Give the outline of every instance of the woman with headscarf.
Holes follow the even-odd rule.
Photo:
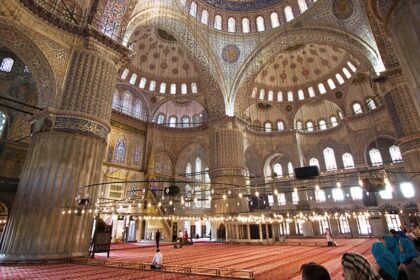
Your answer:
[[[391,254],[385,247],[383,243],[379,242],[375,242],[372,246],[372,253],[375,259],[378,266],[377,270],[384,280],[397,280],[399,271],[398,269],[398,265],[395,260],[393,256]]]
[[[419,253],[414,246],[413,242],[410,240],[405,238],[401,238],[400,243],[402,251],[401,252],[401,263],[400,267],[401,271],[401,279],[416,280],[420,279],[420,258]]]
[[[356,253],[349,252],[351,253],[344,253],[341,261],[343,269],[344,279],[347,280],[380,280],[383,278],[379,274],[364,257]]]
[[[393,257],[397,264],[401,263],[400,262],[400,249],[396,238],[390,235],[386,235],[383,237],[386,249],[391,253]]]

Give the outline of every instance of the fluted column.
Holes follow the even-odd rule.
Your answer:
[[[210,135],[210,144],[212,152],[210,162],[210,169],[209,173],[212,183],[218,183],[213,185],[214,193],[212,201],[212,208],[216,214],[220,214],[246,212],[248,209],[247,199],[245,197],[239,198],[239,189],[235,190],[235,186],[245,186],[245,163],[243,137],[245,137],[233,118],[227,120],[212,131]],[[246,190],[243,187],[240,192],[245,195]],[[226,195],[227,199],[222,199],[223,195]],[[229,189],[231,193],[229,196]]]
[[[80,47],[74,49],[67,71],[65,84],[59,108],[46,110],[35,118],[31,126],[33,135],[10,219],[6,229],[0,253],[4,259],[53,259],[87,255],[92,227],[93,213],[75,214],[76,206],[75,198],[78,194],[87,193],[92,197],[91,204],[95,193],[95,189],[79,189],[83,186],[100,182],[102,162],[106,146],[106,137],[110,130],[109,122],[110,118],[112,94],[117,74],[117,54],[111,50],[85,40]],[[62,214],[63,209],[71,210],[74,214]]]
[[[410,177],[418,172],[420,159],[420,114],[416,107],[416,102],[404,77],[398,73],[393,73],[388,76],[389,86],[390,90],[384,95],[384,100],[389,112],[395,128],[398,138],[398,144],[401,151],[405,169],[408,172],[413,172]],[[420,208],[420,176],[413,176],[413,182],[416,188],[416,196],[417,204]]]

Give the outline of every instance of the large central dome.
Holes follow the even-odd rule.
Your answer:
[[[277,4],[283,0],[226,0],[201,0],[215,7],[231,11],[248,11],[265,8],[272,5]]]

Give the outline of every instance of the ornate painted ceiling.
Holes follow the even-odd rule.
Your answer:
[[[135,56],[131,64],[131,65],[136,68],[141,76],[146,76],[150,78],[155,78],[159,80],[164,80],[176,82],[190,82],[196,80],[198,77],[198,72],[192,60],[182,46],[173,35],[166,31],[155,27],[150,26],[146,27],[143,26],[136,29],[131,37],[131,41],[136,44],[134,46]]]
[[[313,44],[297,45],[288,49],[287,51],[279,53],[274,59],[270,61],[264,66],[255,79],[255,83],[260,86],[273,89],[284,89],[291,90],[309,86],[330,77],[334,76],[342,67],[348,61],[349,57],[348,53],[344,50],[333,46]]]
[[[224,9],[230,11],[251,11],[253,10],[265,8],[279,3],[283,1],[284,0],[226,0],[228,1],[222,0],[201,0],[217,8]]]

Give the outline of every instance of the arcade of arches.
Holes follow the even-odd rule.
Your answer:
[[[420,3],[415,0],[281,0],[259,1],[173,0],[169,1],[105,0],[0,0],[0,261],[65,259],[87,256],[96,218],[112,226],[111,242],[154,242],[157,229],[161,232],[162,242],[176,242],[179,229],[201,242],[278,243],[286,238],[321,238],[328,227],[336,238],[380,236],[405,224],[419,224],[420,190]],[[299,180],[299,167],[316,166],[321,174],[310,179]],[[381,189],[368,189],[368,183],[376,179]]]

